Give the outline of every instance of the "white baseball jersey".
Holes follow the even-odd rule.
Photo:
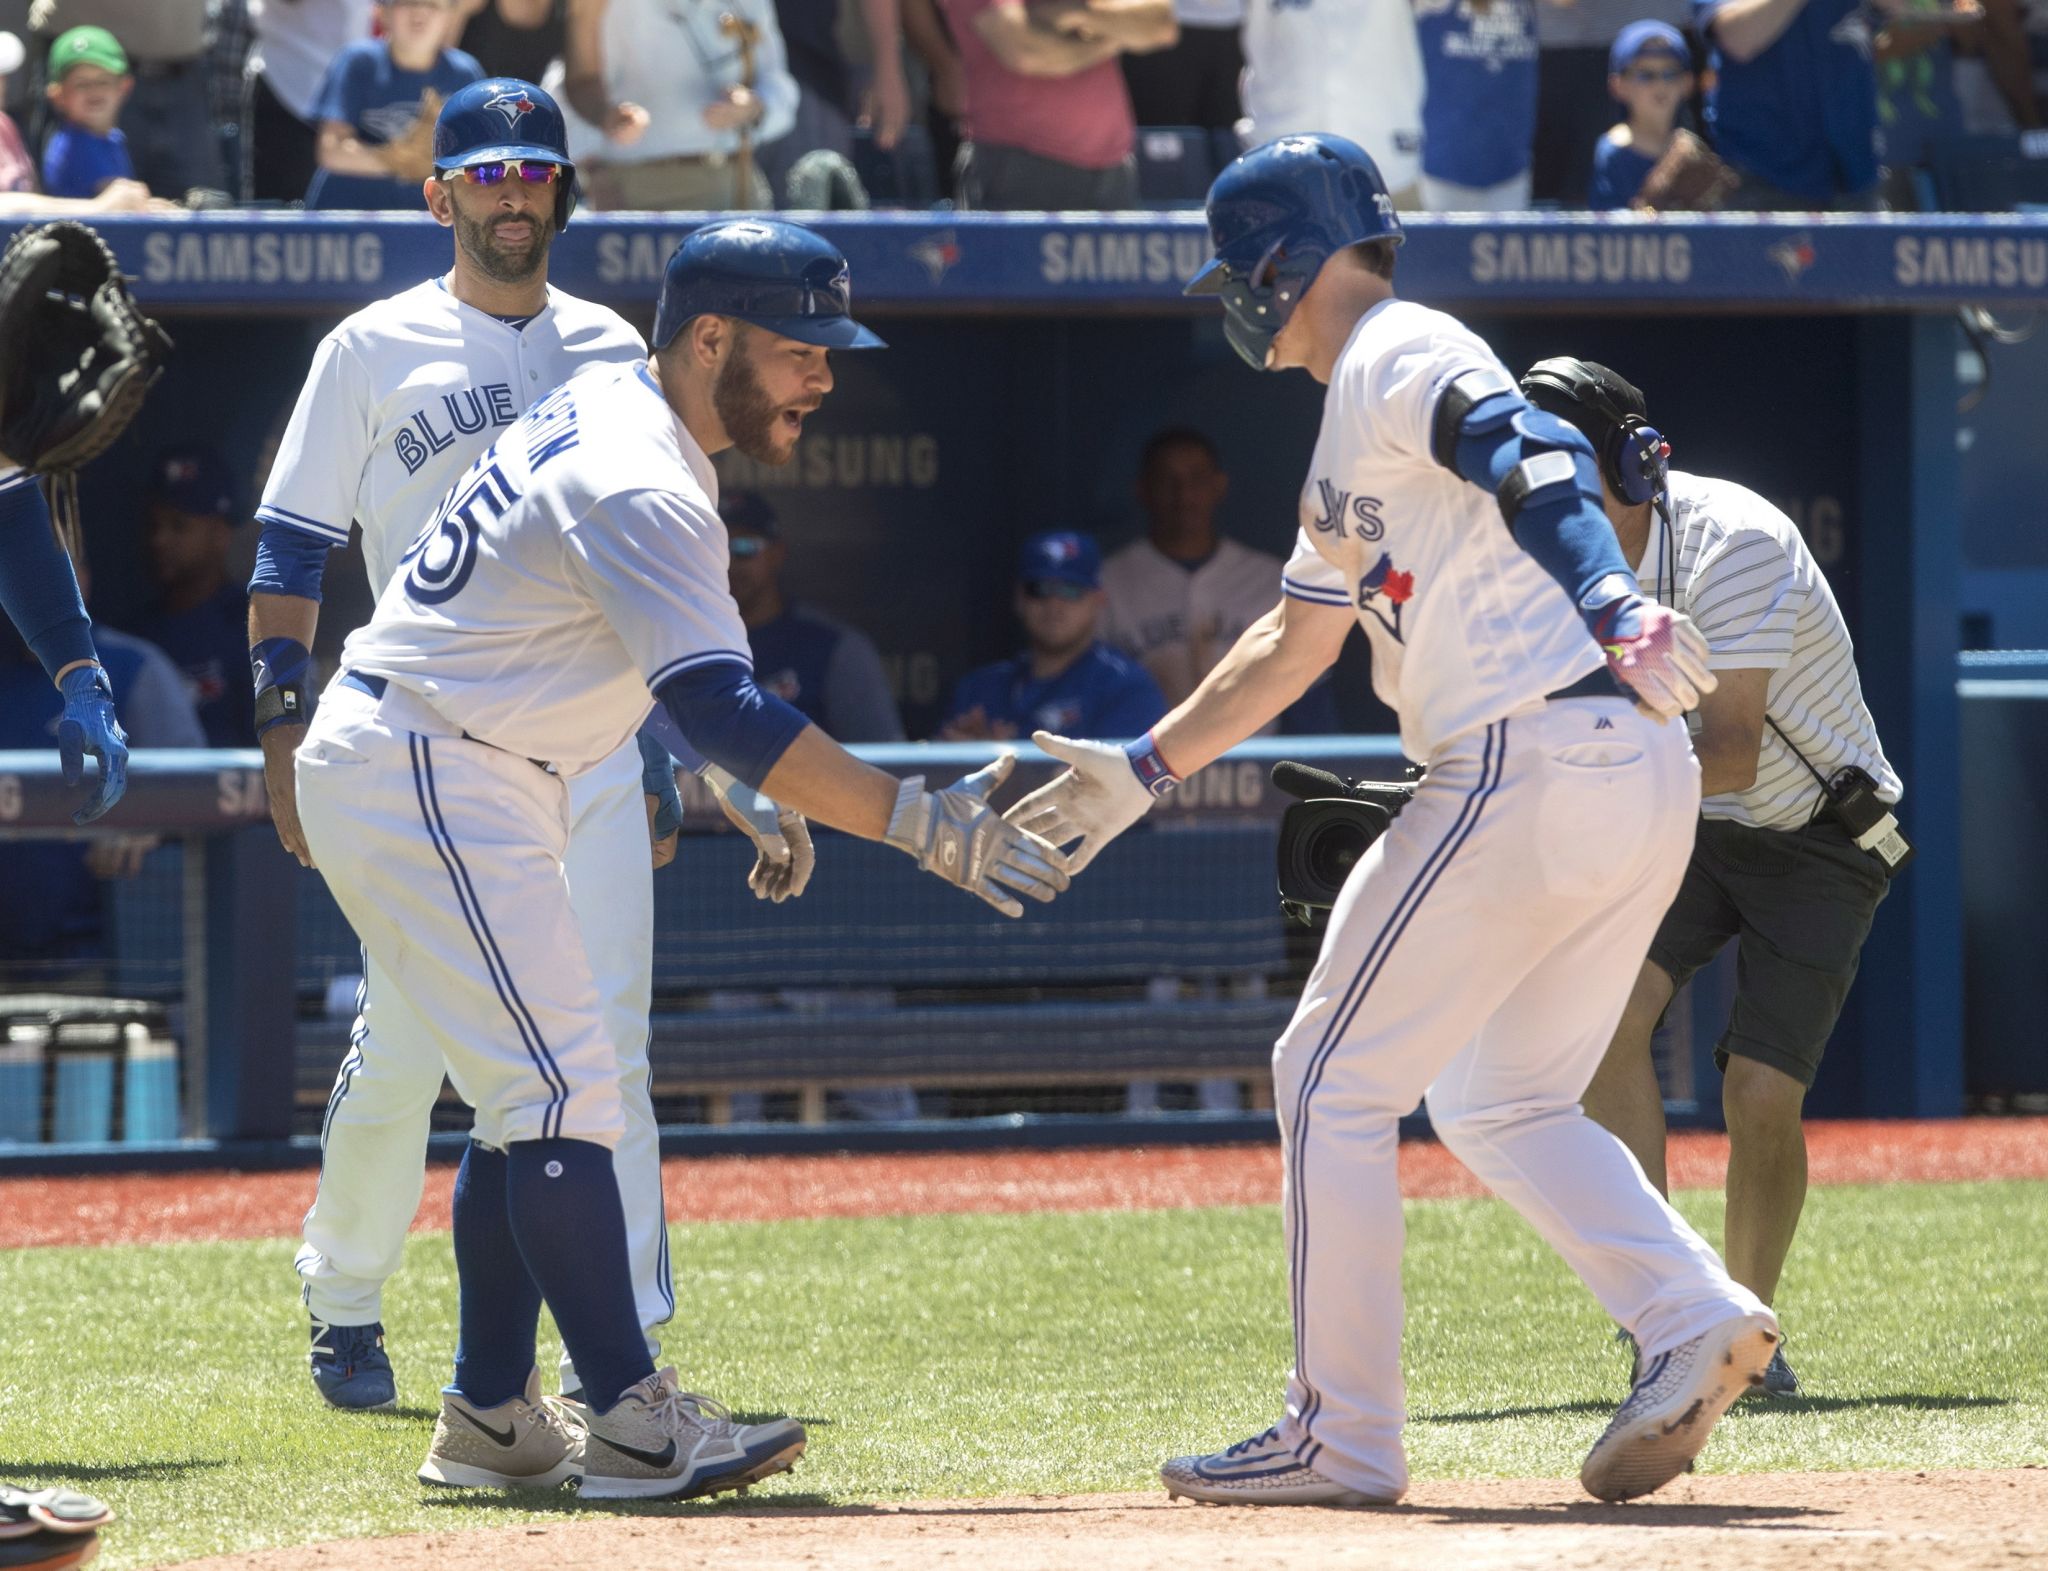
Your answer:
[[[1248,147],[1285,135],[1320,131],[1339,134],[1358,142],[1377,164],[1389,189],[1397,193],[1414,184],[1420,172],[1424,64],[1409,0],[1248,0],[1242,35],[1246,66],[1242,87],[1243,105],[1251,126]]]
[[[1106,602],[1103,638],[1137,657],[1159,684],[1170,707],[1184,700],[1251,624],[1271,611],[1280,596],[1281,559],[1225,538],[1204,564],[1190,570],[1143,538],[1115,552],[1105,561],[1101,576]]]
[[[1412,759],[1428,760],[1451,738],[1481,727],[1591,673],[1604,658],[1562,587],[1513,540],[1493,496],[1436,463],[1429,446],[1438,397],[1450,379],[1476,368],[1507,374],[1488,346],[1453,317],[1410,302],[1390,299],[1364,315],[1337,360],[1326,397],[1318,441],[1300,504],[1301,531],[1282,580],[1285,593],[1308,601],[1351,606],[1371,645],[1374,690],[1399,716],[1403,749]]]
[[[514,425],[472,465],[401,560],[369,623],[348,639],[343,666],[387,678],[425,698],[441,716],[477,739],[521,756],[550,762],[573,778],[632,738],[651,708],[650,689],[697,664],[731,660],[752,667],[745,627],[728,586],[727,534],[716,510],[717,479],[708,457],[669,407],[645,364],[591,371],[558,389]]]
[[[1826,778],[1846,765],[1858,765],[1873,777],[1882,801],[1898,802],[1902,783],[1886,758],[1862,694],[1851,639],[1830,587],[1791,520],[1761,496],[1735,483],[1673,472],[1669,484],[1671,528],[1654,511],[1650,536],[1636,572],[1644,595],[1690,615],[1710,644],[1712,670],[1767,669],[1766,715],[1785,733],[1764,729],[1756,779],[1748,789],[1705,798],[1702,814],[1763,828],[1796,829],[1810,820],[1822,796],[1813,771]]]
[[[373,589],[383,589],[403,552],[480,449],[552,389],[594,363],[634,363],[647,353],[639,335],[612,310],[550,288],[544,309],[519,328],[462,302],[434,279],[368,306],[340,323],[319,344],[255,515],[259,520],[312,532],[336,546],[346,545],[352,520],[363,525],[365,559]]]

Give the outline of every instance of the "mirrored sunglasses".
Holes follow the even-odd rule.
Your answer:
[[[764,537],[744,534],[735,534],[728,537],[729,556],[738,559],[749,559],[759,555],[766,550],[768,542]]]
[[[1055,599],[1066,601],[1079,601],[1093,592],[1090,587],[1063,580],[1033,580],[1024,582],[1022,589],[1026,598],[1039,600]]]
[[[459,177],[472,184],[484,187],[493,187],[514,176],[526,184],[547,184],[555,182],[563,173],[561,165],[535,160],[507,160],[500,162],[489,162],[466,166],[458,170],[443,171],[441,177],[445,182]]]

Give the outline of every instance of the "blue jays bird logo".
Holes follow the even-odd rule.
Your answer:
[[[1390,554],[1383,552],[1373,567],[1359,581],[1358,604],[1361,609],[1370,612],[1397,641],[1405,642],[1402,631],[1403,607],[1414,593],[1414,573],[1395,570]]]
[[[509,129],[515,128],[522,117],[539,107],[523,89],[505,89],[497,92],[484,102],[483,107],[494,110],[503,116]]]
[[[945,230],[922,238],[908,248],[908,256],[925,268],[932,283],[937,284],[960,259],[962,253],[953,231]]]

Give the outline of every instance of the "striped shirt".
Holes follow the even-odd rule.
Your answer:
[[[1861,691],[1852,642],[1832,591],[1791,520],[1762,497],[1732,482],[1672,472],[1669,483],[1670,527],[1656,514],[1637,575],[1644,594],[1691,616],[1711,645],[1711,669],[1769,669],[1765,714],[1797,747],[1798,757],[1770,724],[1764,727],[1756,779],[1748,789],[1707,797],[1702,815],[1763,828],[1796,829],[1810,820],[1823,797],[1813,771],[1827,778],[1846,765],[1860,765],[1877,782],[1880,799],[1897,802],[1902,784],[1885,757]]]

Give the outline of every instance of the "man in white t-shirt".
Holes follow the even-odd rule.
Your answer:
[[[1588,1113],[1624,1140],[1660,1191],[1666,1189],[1663,1103],[1650,1052],[1652,1033],[1678,988],[1734,939],[1741,947],[1738,989],[1730,1025],[1716,1050],[1730,1142],[1724,1251],[1731,1277],[1772,1303],[1807,1187],[1801,1107],[1858,966],[1859,953],[1887,884],[1887,861],[1861,845],[1836,812],[1824,783],[1861,770],[1876,801],[1894,805],[1903,793],[1862,698],[1851,641],[1833,594],[1789,517],[1737,484],[1667,470],[1664,438],[1648,424],[1642,393],[1606,367],[1563,357],[1539,363],[1521,383],[1532,403],[1580,427],[1601,455],[1606,511],[1646,598],[1691,616],[1710,644],[1709,667],[1720,680],[1692,716],[1704,792],[1698,837],[1681,889],[1658,929],[1610,1048],[1583,1101]],[[1765,1376],[1764,1391],[1786,1397],[1799,1391],[1781,1343]]]
[[[332,58],[347,44],[371,35],[372,0],[250,0],[249,16],[257,42],[247,64],[248,88],[243,130],[249,168],[249,195],[260,201],[295,201],[303,197],[317,167],[314,104]]]
[[[1246,119],[1239,131],[1247,148],[1287,135],[1327,132],[1358,142],[1377,163],[1397,208],[1419,207],[1424,64],[1410,0],[1248,0],[1241,34],[1246,67],[1241,89]]]

